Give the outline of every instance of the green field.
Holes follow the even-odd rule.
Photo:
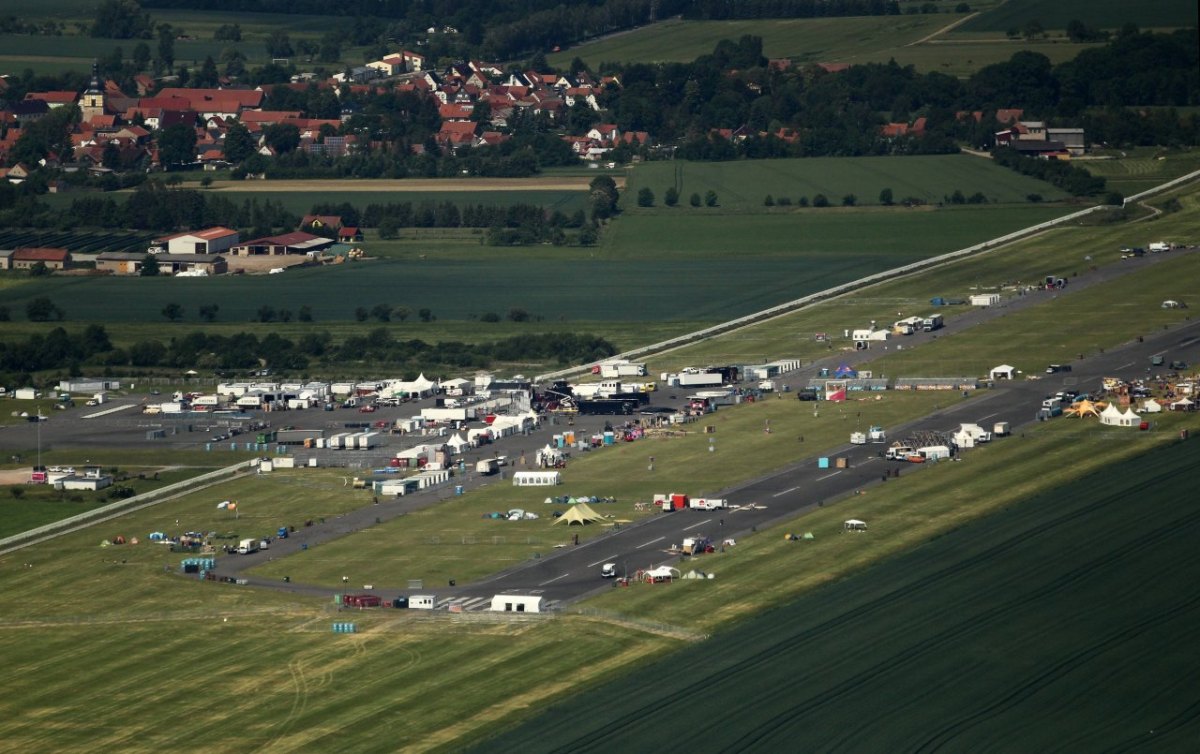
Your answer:
[[[795,210],[801,196],[811,201],[816,194],[823,193],[834,207],[840,205],[844,196],[853,194],[859,205],[878,205],[881,190],[891,188],[896,205],[910,196],[929,204],[938,204],[958,189],[966,196],[981,192],[990,203],[1025,203],[1029,194],[1040,194],[1047,202],[1066,198],[1067,194],[1045,182],[1027,177],[977,157],[962,154],[938,156],[779,159],[729,162],[647,162],[630,171],[627,190],[622,195],[623,208],[637,210],[637,192],[646,187],[655,193],[656,210],[664,212],[688,209],[688,197],[694,192],[704,196],[709,189],[717,193],[721,208],[739,213]],[[663,206],[663,195],[673,185],[679,192],[681,206],[674,209]],[[792,207],[764,207],[764,200],[769,194],[776,203],[783,197],[792,200]]]
[[[1135,4],[1113,0],[1067,0],[1050,4],[1036,0],[1009,0],[965,22],[960,29],[965,32],[1004,32],[1011,28],[1022,29],[1028,22],[1036,20],[1046,29],[1064,29],[1071,20],[1082,20],[1090,26],[1107,29],[1116,29],[1127,23],[1137,24],[1141,29],[1158,28],[1195,28],[1198,23],[1197,4],[1184,0],[1144,0]]]
[[[1116,159],[1092,159],[1074,162],[1078,166],[1084,168],[1094,175],[1106,178],[1108,188],[1119,191],[1128,196],[1141,192],[1181,175],[1200,169],[1200,151],[1188,149],[1178,151],[1161,149],[1134,149]]]
[[[688,738],[712,750],[781,750],[802,739],[812,750],[903,751],[928,749],[1046,751],[1063,746],[1090,751],[1147,747],[1157,751],[1187,751],[1200,733],[1192,684],[1200,665],[1193,647],[1200,638],[1200,599],[1190,587],[1200,575],[1200,561],[1190,555],[1200,530],[1200,508],[1185,501],[1197,470],[1194,449],[1181,443],[1055,489],[762,615],[608,685],[565,699],[525,726],[481,747],[488,751],[609,751],[622,748],[659,749]],[[873,521],[864,535],[833,535],[828,549],[850,558],[871,539],[892,537],[896,532]],[[669,588],[693,591],[708,586],[685,584]]]
[[[335,183],[324,182],[328,189],[299,192],[295,191],[254,191],[240,192],[235,189],[222,189],[211,194],[240,203],[244,200],[269,201],[279,202],[288,210],[298,215],[310,214],[313,206],[322,203],[335,203],[348,202],[358,208],[365,208],[368,204],[409,203],[416,207],[426,204],[452,203],[460,207],[468,205],[505,206],[528,204],[540,206],[549,211],[559,211],[569,215],[577,210],[588,208],[586,191],[447,191],[391,192],[337,191]]]
[[[565,69],[574,57],[581,57],[594,71],[601,62],[689,62],[702,55],[710,54],[722,39],[736,40],[747,34],[763,37],[763,54],[770,58],[790,58],[795,62],[833,62],[856,58],[875,60],[882,54],[925,37],[961,16],[934,14],[896,17],[859,17],[816,19],[773,19],[769,21],[687,21],[672,19],[570,48],[560,53],[548,56],[551,65]]]
[[[176,329],[194,328],[198,306],[218,302],[221,322],[250,321],[263,304],[295,311],[310,305],[316,322],[350,321],[355,308],[384,302],[432,310],[439,320],[466,320],[470,315],[521,307],[551,323],[580,320],[617,322],[722,321],[886,269],[960,248],[1063,214],[1064,207],[1020,205],[882,211],[837,209],[744,217],[720,211],[633,215],[613,222],[597,249],[561,248],[500,249],[467,242],[455,253],[419,258],[420,245],[409,244],[409,257],[320,268],[293,269],[283,276],[230,276],[183,279],[50,277],[0,289],[0,301],[19,319],[28,300],[47,295],[64,310],[67,322],[101,321],[113,327],[123,322],[158,321],[166,303],[181,303],[186,316]],[[399,327],[425,333],[431,329],[412,322]],[[730,301],[730,285],[738,287],[739,295]],[[124,302],[118,310],[110,305],[115,299]]]

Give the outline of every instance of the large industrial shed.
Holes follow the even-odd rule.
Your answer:
[[[151,241],[151,250],[164,251],[172,255],[183,254],[214,254],[225,251],[236,245],[240,239],[237,231],[222,227],[215,227],[199,231],[186,232]]]
[[[249,256],[262,255],[279,256],[291,254],[306,254],[332,246],[334,241],[330,239],[302,232],[297,231],[275,236],[255,239],[238,244],[232,248],[232,254],[239,256]]]

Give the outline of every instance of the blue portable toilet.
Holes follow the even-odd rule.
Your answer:
[[[822,367],[819,371],[819,377],[828,377],[830,373],[829,369],[826,367]]]
[[[456,485],[454,489],[456,494],[454,495],[459,496],[463,495],[464,489],[464,485]]]
[[[818,469],[828,469],[830,466],[830,459],[827,457],[819,457],[818,460]]]

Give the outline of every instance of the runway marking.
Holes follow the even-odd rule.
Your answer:
[[[697,523],[685,528],[683,531],[687,531],[694,528],[701,526],[711,521],[711,518]]]
[[[133,408],[135,404],[124,404],[84,415],[79,418],[86,419],[90,419],[104,416],[132,408]]]
[[[817,479],[813,481],[821,481],[832,477],[842,473],[843,470],[839,470],[825,476],[817,478]]]
[[[544,582],[542,582],[537,586],[544,586],[565,577],[569,575],[569,571],[568,573],[564,573],[554,578]]]
[[[642,544],[636,547],[635,549],[640,549],[665,539],[665,536],[663,536]]]
[[[866,463],[878,460],[880,460],[878,456],[871,456],[866,459],[861,461],[860,464]]]
[[[773,497],[779,497],[786,494],[793,492],[800,488],[796,486],[780,492],[773,495]]]
[[[593,567],[600,564],[608,562],[612,562],[617,556],[609,556],[588,565],[588,567]]]
[[[993,413],[980,418],[978,421],[981,422],[986,421],[986,420],[995,416],[1000,412],[995,412]]]
[[[1120,366],[1116,368],[1119,369],[1125,369],[1127,368],[1135,365],[1135,362],[1130,362],[1128,363]]]

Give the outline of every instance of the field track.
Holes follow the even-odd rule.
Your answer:
[[[208,190],[227,190],[241,193],[256,192],[305,192],[324,191],[340,193],[349,192],[379,192],[383,191],[408,192],[553,191],[586,191],[592,178],[586,177],[541,177],[512,179],[494,178],[470,179],[335,180],[223,181],[214,182]],[[624,188],[624,177],[614,177],[618,188]]]

